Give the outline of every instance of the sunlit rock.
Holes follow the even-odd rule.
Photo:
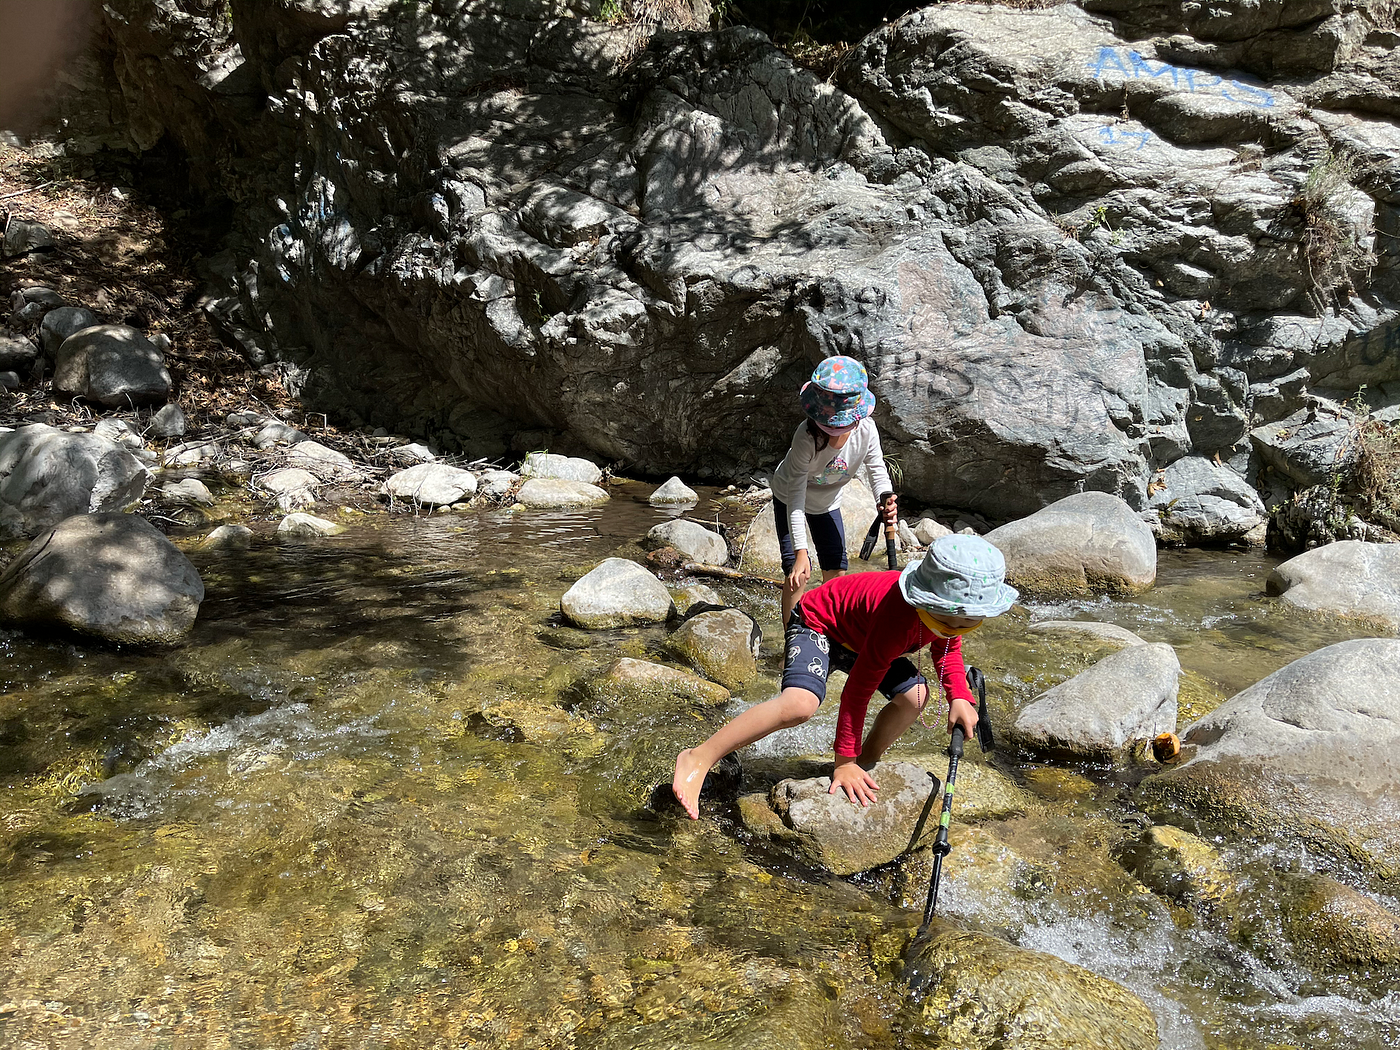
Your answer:
[[[1098,758],[1119,756],[1135,741],[1175,730],[1180,666],[1174,648],[1164,642],[1127,647],[1100,660],[1089,669],[1039,695],[1019,712],[1008,733],[1015,742],[1036,751]]]
[[[190,466],[221,458],[227,453],[221,442],[210,440],[197,440],[172,446],[161,454],[160,461],[163,466],[172,467]]]
[[[1294,955],[1316,972],[1337,972],[1355,968],[1394,967],[1400,964],[1400,915],[1368,896],[1330,877],[1318,873],[1284,877],[1285,890],[1280,901],[1283,927],[1294,947]]]
[[[183,639],[193,624],[204,595],[204,585],[191,562],[143,517],[127,514],[96,514],[72,516],[40,536],[0,575],[0,621],[29,630],[56,630],[120,645],[172,645]]]
[[[285,466],[254,478],[253,487],[276,498],[279,506],[286,514],[313,505],[316,501],[316,494],[322,482],[308,470]]]
[[[611,498],[606,490],[595,485],[578,481],[552,478],[530,478],[521,485],[516,496],[519,504],[530,509],[561,509],[592,506],[606,502]]]
[[[717,606],[725,604],[721,596],[710,586],[698,583],[691,583],[672,592],[673,599],[678,613],[683,616],[687,613],[692,606],[701,603]]]
[[[1160,1045],[1155,1017],[1139,997],[1115,982],[1049,954],[1023,949],[993,936],[959,929],[936,919],[925,937],[915,941],[908,949],[906,977],[919,985],[921,993],[905,1011],[904,1036],[909,1046],[940,1050],[998,1050],[1021,1047],[1050,1050],[1155,1050]]]
[[[731,690],[739,690],[756,676],[760,632],[752,617],[736,608],[700,612],[687,618],[668,639],[668,647],[708,677]]]
[[[1119,648],[1145,644],[1144,639],[1128,629],[1109,623],[1076,620],[1072,621],[1045,621],[1033,622],[1026,627],[1027,633],[1047,635],[1053,637],[1113,645]]]
[[[187,431],[187,420],[184,412],[178,403],[170,402],[161,408],[152,415],[150,422],[151,432],[154,437],[161,439],[168,439],[182,437]]]
[[[127,325],[99,325],[83,329],[66,338],[56,352],[53,388],[56,394],[85,399],[111,407],[122,408],[164,403],[170,392],[172,380],[161,353],[139,330]]]
[[[1229,834],[1265,834],[1293,846],[1298,843],[1341,860],[1392,890],[1400,888],[1400,728],[1400,640],[1372,638],[1336,643],[1299,659],[1239,693],[1182,731],[1184,762],[1144,781],[1138,789],[1141,802],[1154,814],[1185,813]]]
[[[506,496],[514,485],[520,481],[520,476],[510,471],[500,470],[491,470],[485,472],[478,477],[478,495],[494,500],[500,499]]]
[[[45,313],[39,329],[40,346],[44,354],[50,358],[54,358],[64,340],[78,332],[101,324],[101,319],[92,311],[87,308],[63,305]]]
[[[1266,519],[1266,509],[1253,487],[1235,469],[1203,456],[1187,456],[1173,463],[1157,476],[1149,502],[1149,513],[1156,516],[1161,540],[1171,543],[1204,544],[1238,543],[1255,536]]]
[[[225,524],[214,529],[202,539],[200,546],[208,548],[238,550],[250,548],[254,535],[253,530],[243,525],[231,524]]]
[[[1358,540],[1343,540],[1309,550],[1286,561],[1274,568],[1266,582],[1266,592],[1295,607],[1325,614],[1371,621],[1391,634],[1400,633],[1400,544],[1371,543]]]
[[[584,459],[540,452],[533,452],[526,456],[520,471],[521,475],[528,478],[553,479],[579,482],[596,486],[602,480],[603,472],[596,464]]]
[[[279,420],[259,420],[259,428],[252,437],[252,443],[259,449],[267,449],[282,445],[294,445],[311,439],[306,433]]]
[[[300,540],[321,538],[335,535],[346,531],[345,527],[329,520],[305,513],[298,512],[289,514],[280,521],[276,530],[278,538],[284,540]]]
[[[698,494],[683,483],[679,477],[673,476],[654,491],[649,498],[649,503],[656,505],[690,505],[698,502]]]
[[[426,505],[449,505],[469,498],[477,492],[477,478],[469,471],[436,462],[425,462],[394,474],[382,485],[381,494]]]
[[[39,423],[0,435],[0,534],[10,537],[31,536],[74,515],[119,511],[141,499],[152,474],[127,448],[94,434],[65,432]]]
[[[324,480],[349,481],[363,481],[365,476],[363,471],[346,455],[312,440],[305,440],[293,444],[285,454],[288,465],[309,470]]]
[[[213,494],[203,482],[195,478],[187,478],[179,481],[163,485],[160,491],[161,496],[173,502],[206,505],[211,505],[215,502]]]
[[[993,530],[984,537],[1002,551],[1006,560],[1008,581],[1030,596],[1053,598],[1103,594],[1135,594],[1152,586],[1156,576],[1157,547],[1150,529],[1124,500],[1104,492],[1086,492],[1066,497],[1036,513]]]
[[[560,608],[566,619],[579,627],[597,629],[661,622],[669,617],[674,609],[672,600],[664,585],[651,573],[635,562],[620,558],[608,558],[573,584],[561,599]]]
[[[673,519],[658,524],[649,530],[643,545],[649,550],[672,545],[689,561],[718,566],[726,565],[729,559],[729,548],[724,538],[716,532],[695,522],[682,519]]]

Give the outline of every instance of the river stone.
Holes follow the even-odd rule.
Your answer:
[[[38,355],[38,349],[32,341],[22,335],[6,330],[0,330],[0,370],[28,373],[32,368]]]
[[[169,500],[182,503],[212,505],[215,501],[213,495],[204,483],[194,478],[187,478],[176,482],[165,484],[160,490],[161,495]]]
[[[166,439],[183,437],[187,430],[187,420],[184,412],[178,403],[170,402],[153,414],[150,423],[151,433],[157,438]]]
[[[1081,597],[1093,594],[1129,595],[1148,589],[1155,582],[1157,551],[1152,531],[1123,499],[1103,492],[1085,492],[1066,497],[1028,517],[1001,526],[984,536],[1005,555],[1008,581],[1028,595],[1045,598]]]
[[[1149,508],[1157,517],[1163,542],[1197,545],[1242,542],[1258,533],[1258,526],[1266,522],[1267,512],[1258,494],[1235,470],[1202,456],[1187,456],[1171,464],[1156,478],[1158,485],[1149,500]]]
[[[727,542],[719,534],[695,522],[682,519],[673,519],[658,524],[649,530],[643,545],[646,549],[656,549],[672,545],[684,556],[685,560],[710,565],[725,566],[730,558]]]
[[[345,526],[310,514],[297,512],[289,514],[279,522],[276,532],[279,540],[293,540],[312,539],[331,536],[347,531]]]
[[[437,455],[428,447],[419,443],[407,443],[389,448],[387,455],[397,461],[412,464],[431,463],[437,459]]]
[[[955,821],[999,820],[1019,815],[1038,807],[1038,800],[1007,775],[983,760],[972,757],[975,748],[969,747],[959,765],[956,787]],[[944,752],[901,752],[898,759],[928,770],[946,769],[948,758]]]
[[[381,494],[408,500],[418,504],[437,505],[450,505],[472,497],[477,491],[477,478],[469,471],[436,462],[425,462],[394,474],[382,485]]]
[[[654,491],[648,501],[653,505],[691,505],[697,503],[699,498],[697,493],[684,484],[679,477],[673,476]]]
[[[1175,730],[1180,666],[1173,647],[1165,643],[1150,643],[1127,647],[1102,659],[1082,673],[1040,694],[1020,712],[1009,732],[1014,741],[1035,751],[1094,758],[1120,756],[1133,742]]]
[[[686,671],[650,661],[625,657],[619,659],[592,682],[590,688],[597,695],[608,697],[618,696],[636,699],[644,699],[659,696],[672,697],[713,706],[727,702],[731,694],[723,686]]]
[[[57,630],[120,645],[168,645],[177,643],[190,631],[204,596],[204,586],[194,566],[163,534],[138,514],[82,514],[69,517],[40,536],[0,575],[0,621],[17,627]]]
[[[191,466],[222,457],[225,453],[224,445],[211,439],[178,444],[164,451],[161,455],[161,462],[164,466],[173,467]]]
[[[345,455],[313,440],[308,439],[293,444],[285,454],[288,465],[308,470],[327,480],[350,481],[364,481],[364,475],[357,465]]]
[[[485,472],[478,477],[478,495],[492,499],[499,499],[506,496],[514,485],[520,480],[520,476],[510,471],[500,470],[492,470]]]
[[[73,515],[119,511],[141,499],[152,474],[127,448],[91,433],[74,434],[36,423],[0,436],[0,536],[29,537]]]
[[[725,604],[718,592],[708,585],[697,583],[693,583],[673,591],[672,595],[678,614],[684,616],[694,605],[702,603],[715,606],[721,606]]]
[[[931,811],[916,842],[914,833],[935,785],[925,769],[905,761],[879,762],[870,773],[879,786],[878,801],[868,807],[850,802],[844,792],[830,793],[831,777],[783,780],[775,785],[769,795],[769,807],[782,824],[781,838],[805,858],[840,876],[852,875],[890,862],[908,851],[932,841],[938,829],[936,811]],[[756,820],[754,829],[773,831],[773,824]]]
[[[1095,621],[1065,621],[1053,620],[1033,622],[1026,627],[1027,633],[1048,635],[1054,637],[1102,642],[1122,647],[1146,644],[1144,640],[1134,632],[1117,625]]]
[[[595,485],[565,479],[537,478],[527,479],[515,495],[518,502],[531,509],[561,509],[594,506],[608,501],[610,497],[606,490]]]
[[[65,339],[55,354],[55,370],[52,383],[55,394],[84,398],[111,407],[129,407],[164,403],[171,390],[171,377],[160,352],[139,330],[127,325],[98,325],[81,330]]]
[[[991,935],[963,930],[936,918],[925,935],[909,945],[907,965],[930,979],[926,994],[906,1008],[904,1034],[909,1046],[940,1050],[1158,1050],[1159,1041],[1156,1019],[1144,1003],[1134,994],[1113,981],[1051,955],[1018,947]]]
[[[1393,893],[1400,889],[1400,747],[1400,640],[1371,638],[1338,643],[1304,656],[1241,692],[1182,731],[1184,762],[1146,779],[1138,789],[1142,804],[1157,816],[1182,812],[1236,834],[1267,834],[1290,846],[1296,837],[1320,852],[1359,866]]]
[[[314,474],[300,468],[288,467],[274,470],[255,479],[255,487],[277,498],[279,506],[284,513],[313,505],[316,501],[316,491],[322,483]]]
[[[71,336],[78,332],[101,324],[101,319],[92,311],[86,308],[65,305],[48,311],[41,321],[39,331],[40,347],[45,355],[54,358],[62,344]]]
[[[213,549],[227,549],[240,550],[249,548],[255,535],[252,529],[242,525],[232,524],[225,524],[214,529],[202,539],[200,546]]]
[[[912,527],[912,531],[919,544],[926,547],[930,546],[936,540],[946,535],[951,535],[953,531],[931,518],[924,517],[918,520]]]
[[[1139,840],[1124,850],[1123,863],[1153,892],[1186,904],[1216,906],[1240,892],[1239,882],[1229,871],[1215,846],[1188,831],[1169,825],[1154,825],[1144,831]]]
[[[1370,968],[1400,966],[1400,916],[1353,888],[1321,874],[1293,874],[1284,879],[1285,888],[1280,910],[1284,931],[1294,947],[1293,955],[1315,972],[1325,973],[1343,971],[1353,967]]]
[[[540,452],[533,452],[526,456],[521,468],[521,475],[528,478],[551,479],[579,482],[590,485],[599,485],[604,474],[600,468],[588,460]]]
[[[311,440],[306,433],[279,420],[260,420],[261,426],[251,440],[257,448],[265,450],[280,445],[292,445]]]
[[[573,584],[563,596],[560,605],[563,615],[574,625],[589,629],[601,629],[661,622],[669,618],[675,608],[664,585],[651,573],[635,562],[620,558],[608,558]]]
[[[739,690],[757,675],[758,630],[752,617],[736,608],[699,612],[687,618],[668,639],[668,647],[709,678],[732,690]]]
[[[848,556],[853,563],[860,564],[858,557],[868,529],[876,514],[875,499],[863,477],[852,478],[843,489],[839,505],[842,516]],[[745,535],[742,556],[738,567],[744,571],[760,573],[773,573],[781,571],[781,558],[771,503],[756,514]],[[882,535],[871,563],[885,567],[885,545]],[[814,562],[814,577],[819,578],[819,571]]]
[[[127,420],[114,416],[99,420],[93,427],[93,433],[115,443],[134,450],[143,449],[145,442],[141,435]]]
[[[1383,544],[1352,540],[1343,540],[1304,552],[1275,567],[1266,581],[1266,593],[1281,597],[1283,601],[1300,608],[1325,614],[1373,621],[1388,633],[1400,634],[1400,544]]]

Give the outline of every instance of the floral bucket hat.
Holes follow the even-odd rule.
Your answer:
[[[981,537],[960,535],[939,537],[929,548],[924,558],[907,566],[899,576],[899,589],[909,604],[935,615],[988,618],[998,616],[1010,609],[1019,596],[1019,592],[1005,583],[1005,559],[999,549]]]
[[[877,403],[868,388],[868,377],[865,367],[858,361],[848,356],[835,356],[823,360],[814,371],[810,381],[800,390],[800,400],[806,415],[821,427],[840,429],[853,425],[870,414]]]

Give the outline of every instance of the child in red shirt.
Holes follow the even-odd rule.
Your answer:
[[[971,738],[979,715],[966,684],[960,637],[1010,608],[1019,593],[1004,583],[1005,567],[1001,551],[979,537],[955,535],[936,540],[923,559],[901,571],[863,573],[831,579],[802,598],[787,625],[782,693],[741,713],[701,744],[678,754],[672,792],[692,819],[698,818],[698,796],[706,774],[722,756],[779,730],[802,724],[815,713],[824,697],[831,668],[847,671],[838,717],[831,791],[843,790],[851,801],[869,806],[879,788],[869,771],[889,747],[917,718],[929,697],[926,681],[908,658],[928,644],[949,706],[948,726],[960,725]],[[869,699],[878,687],[889,699],[862,741]]]

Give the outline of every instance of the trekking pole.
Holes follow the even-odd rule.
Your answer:
[[[943,858],[952,851],[948,838],[958,764],[962,756],[965,734],[960,724],[953,728],[948,749],[949,761],[938,831],[933,848],[933,863],[921,932],[930,924],[936,908]],[[985,691],[985,677],[976,667],[967,669],[968,684],[978,693],[978,740],[984,752],[991,750],[994,745],[990,724],[986,714]]]
[[[869,561],[880,533],[883,520],[883,514],[882,509],[885,503],[894,493],[888,491],[880,495],[877,501],[877,512],[874,520],[869,528],[859,555],[860,560]],[[893,563],[889,567],[894,568]]]

